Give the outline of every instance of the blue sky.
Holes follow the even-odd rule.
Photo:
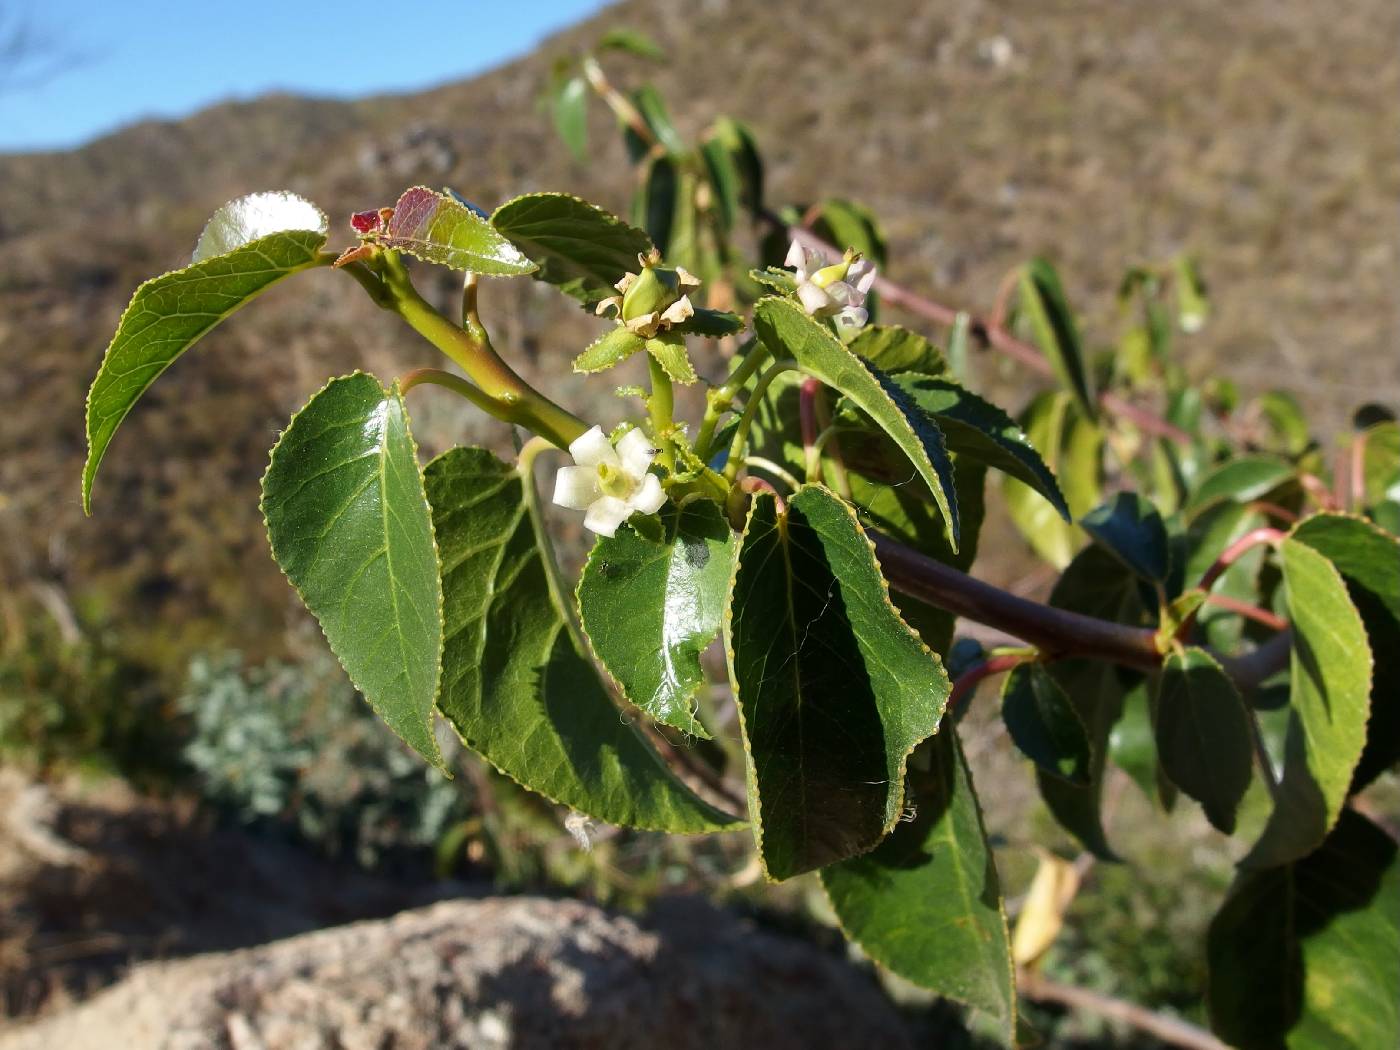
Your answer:
[[[70,60],[62,71],[35,84],[9,81],[0,69],[0,152],[70,147],[144,117],[179,117],[225,99],[253,97],[275,89],[338,98],[414,90],[478,73],[527,52],[545,36],[603,8],[604,0],[431,0],[427,2],[259,0],[160,2],[156,0],[0,0],[0,28],[22,16]]]

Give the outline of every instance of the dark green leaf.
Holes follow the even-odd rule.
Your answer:
[[[747,757],[752,818],[765,871],[772,879],[785,879],[871,850],[893,829],[903,809],[905,762],[915,745],[935,731],[951,689],[940,661],[896,615],[870,544],[849,506],[823,488],[805,485],[793,496],[783,516],[772,495],[761,493],[754,499],[738,556],[725,621],[731,677],[739,707]]]
[[[719,217],[722,228],[727,231],[732,229],[738,217],[740,205],[740,178],[729,149],[715,137],[704,141],[701,146],[701,154],[713,195],[715,211]]]
[[[911,758],[910,790],[914,811],[874,852],[822,869],[821,880],[844,932],[875,962],[903,978],[991,1015],[1009,1043],[1015,1029],[1016,1009],[1009,939],[997,873],[970,776],[952,727],[945,727]]]
[[[1294,475],[1296,469],[1285,460],[1271,455],[1238,456],[1205,475],[1192,495],[1188,505],[1195,512],[1218,501],[1227,500],[1244,503],[1259,499]]]
[[[1091,780],[1091,749],[1084,725],[1065,693],[1041,665],[1032,663],[1018,665],[1006,676],[1002,692],[1002,716],[1012,743],[1044,773],[1087,787]]]
[[[492,276],[516,276],[534,273],[537,265],[527,258],[482,215],[450,195],[419,186],[405,191],[398,200],[385,230],[378,239],[385,247],[400,250],[430,262],[456,269]]]
[[[642,337],[620,325],[607,331],[584,350],[573,362],[574,371],[585,374],[599,372],[612,367],[644,348],[647,341]]]
[[[224,319],[283,278],[316,265],[327,236],[323,218],[316,229],[274,231],[247,243],[236,244],[237,229],[259,229],[250,223],[224,223],[201,239],[201,247],[210,250],[232,246],[225,254],[203,256],[189,267],[146,281],[137,289],[119,322],[88,395],[86,417],[88,454],[83,474],[82,495],[84,510],[90,512],[93,480],[115,432],[140,397],[179,356]],[[218,222],[223,210],[210,223]]]
[[[955,383],[943,378],[910,374],[897,377],[896,382],[922,410],[934,417],[951,452],[970,457],[1023,483],[1045,498],[1064,520],[1069,521],[1069,511],[1055,478],[1021,428],[1000,409]]]
[[[854,202],[838,198],[827,198],[817,208],[811,227],[816,234],[841,250],[853,249],[882,267],[886,261],[885,242],[878,223],[870,210]]]
[[[1400,1045],[1400,862],[1394,840],[1355,811],[1345,810],[1320,848],[1295,863],[1242,874],[1211,925],[1208,939],[1210,1016],[1219,1036],[1242,1050],[1369,1050]]]
[[[676,216],[679,172],[676,162],[667,155],[658,155],[646,161],[645,173],[632,207],[632,220],[642,226],[660,251],[666,256],[669,252],[672,226]]]
[[[1037,343],[1052,365],[1064,388],[1073,395],[1085,418],[1092,421],[1096,418],[1097,406],[1091,379],[1086,366],[1077,326],[1055,269],[1047,260],[1037,258],[1028,263],[1022,271],[1019,284],[1020,307],[1029,320]]]
[[[692,317],[683,323],[676,326],[674,330],[687,334],[710,338],[720,338],[742,332],[745,326],[744,321],[738,315],[725,311],[696,307]]]
[[[629,27],[617,27],[606,32],[598,41],[595,50],[600,51],[615,50],[629,53],[635,56],[659,62],[666,61],[666,54],[652,38],[641,32]]]
[[[437,550],[407,414],[397,388],[387,393],[373,376],[358,373],[330,381],[295,417],[274,448],[262,486],[262,504],[273,555],[323,629],[328,642],[353,683],[388,726],[430,762],[443,765],[434,734],[432,714],[440,677],[443,617]]]
[[[544,193],[520,196],[501,205],[492,217],[492,225],[540,268],[532,276],[558,286],[560,290],[588,305],[616,293],[613,285],[626,273],[637,271],[639,255],[645,255],[653,248],[646,234],[587,202],[566,194]]]
[[[1386,657],[1376,661],[1366,744],[1351,785],[1352,793],[1361,790],[1385,770],[1400,762],[1400,662],[1393,658],[1400,653],[1400,540],[1366,521],[1337,514],[1316,514],[1293,529],[1293,538],[1319,552],[1330,561],[1346,581],[1349,596],[1359,612],[1365,628],[1371,653]]]
[[[1290,672],[1290,710],[1283,769],[1274,809],[1262,835],[1242,864],[1256,868],[1280,865],[1304,857],[1321,843],[1338,817],[1365,743],[1372,665],[1365,629],[1339,572],[1322,554],[1297,539],[1286,539],[1281,546],[1281,558],[1294,640]]]
[[[950,529],[953,550],[958,548],[960,533],[951,463],[940,431],[893,380],[842,345],[831,333],[807,316],[798,303],[767,296],[754,307],[754,327],[760,339],[775,354],[792,356],[803,370],[847,397],[899,445],[932,492]]]
[[[1155,740],[1163,771],[1185,794],[1201,803],[1211,824],[1227,835],[1234,831],[1237,810],[1251,779],[1253,757],[1248,713],[1237,689],[1215,660],[1205,650],[1194,647],[1167,655],[1159,680],[1155,714]]]
[[[684,833],[706,832],[736,827],[738,822],[700,800],[675,777],[611,699],[566,620],[546,568],[539,522],[520,472],[482,449],[456,448],[435,459],[424,473],[442,560],[446,638],[439,708],[468,745],[525,787],[598,820],[617,825]]]
[[[701,738],[710,736],[693,714],[695,695],[705,682],[699,656],[718,635],[731,573],[732,535],[718,504],[701,500],[679,510],[669,505],[661,515],[662,530],[625,527],[612,538],[600,537],[588,559],[577,590],[582,624],[595,653],[631,702],[659,721]]]
[[[882,371],[893,374],[909,371],[933,375],[943,372],[946,366],[942,353],[923,336],[897,325],[866,325],[849,344],[852,351],[863,357]]]
[[[633,101],[656,140],[672,155],[679,155],[687,152],[687,145],[675,127],[664,102],[658,91],[650,85],[644,85],[633,93]]]
[[[764,199],[764,177],[763,166],[756,140],[748,126],[729,117],[718,117],[714,124],[714,137],[729,151],[732,163],[739,177],[740,199],[755,215],[762,211]]]
[[[1150,502],[1135,493],[1119,492],[1110,503],[1102,505],[1083,517],[1079,524],[1098,542],[1131,570],[1146,580],[1160,584],[1165,582],[1170,568],[1170,556],[1166,526],[1161,516]]]

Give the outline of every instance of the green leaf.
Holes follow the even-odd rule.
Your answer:
[[[1227,547],[1254,529],[1269,524],[1264,515],[1241,503],[1219,502],[1204,510],[1192,520],[1187,537],[1189,554],[1184,567],[1185,578],[1199,581]],[[1267,552],[1265,545],[1253,547],[1230,565],[1212,588],[1212,592],[1252,603],[1258,600],[1259,575]],[[1234,651],[1242,638],[1243,620],[1238,614],[1213,604],[1202,606],[1197,615],[1197,622],[1205,631],[1210,645],[1222,651]]]
[[[946,354],[949,373],[954,380],[965,387],[971,383],[972,379],[969,347],[970,315],[964,311],[959,311],[950,329]]]
[[[1234,833],[1236,813],[1251,780],[1253,758],[1249,715],[1237,689],[1218,664],[1205,650],[1194,647],[1168,654],[1159,677],[1155,709],[1155,736],[1160,763],[1167,777],[1187,795],[1201,803],[1211,824],[1227,835]]]
[[[397,388],[386,392],[372,375],[357,373],[331,381],[295,416],[274,447],[262,485],[262,507],[274,557],[322,628],[330,646],[356,687],[392,730],[434,765],[444,764],[434,736],[432,713],[439,682],[443,636],[443,607],[434,535],[406,410]]]
[[[551,114],[556,131],[575,159],[580,162],[587,160],[587,111],[588,89],[586,81],[579,75],[562,80],[554,89],[551,100]]]
[[[1136,574],[1146,580],[1160,584],[1166,581],[1170,567],[1170,555],[1166,526],[1161,516],[1150,502],[1135,493],[1118,492],[1111,503],[1102,505],[1083,517],[1079,523],[1092,537]]]
[[[896,615],[869,542],[849,506],[820,486],[803,486],[780,515],[773,495],[760,492],[754,499],[737,559],[725,621],[730,674],[739,708],[749,777],[751,814],[761,860],[768,876],[779,881],[871,850],[893,829],[903,809],[905,763],[913,747],[936,729],[951,689],[940,661]]]
[[[1179,327],[1185,332],[1194,333],[1202,329],[1209,317],[1210,307],[1206,286],[1194,258],[1186,254],[1176,257],[1174,272],[1174,287]]]
[[[328,239],[323,215],[317,229],[275,231],[248,242],[236,245],[236,222],[221,223],[219,216],[241,202],[235,201],[217,213],[201,242],[202,251],[234,245],[224,254],[203,256],[188,267],[149,280],[138,287],[119,322],[88,395],[86,415],[88,454],[81,483],[84,511],[91,513],[91,492],[95,475],[115,432],[140,397],[179,356],[224,319],[282,279],[318,264],[318,254]],[[262,228],[248,223],[248,232]]]
[[[698,377],[689,358],[683,334],[677,332],[665,332],[645,340],[645,348],[672,381],[686,386],[695,383]]]
[[[903,978],[992,1016],[1010,1043],[1015,1028],[1016,1007],[1009,939],[997,871],[967,766],[950,725],[919,749],[911,761],[910,791],[914,808],[912,819],[901,823],[874,852],[821,869],[820,878],[844,932],[875,962]]]
[[[585,374],[595,373],[612,367],[644,348],[648,340],[620,325],[609,330],[588,346],[573,362],[573,371]]]
[[[1293,395],[1285,391],[1273,390],[1260,396],[1257,403],[1264,421],[1272,431],[1280,451],[1289,456],[1299,456],[1311,445],[1311,438],[1302,407]]]
[[[775,267],[769,267],[761,269],[751,269],[748,276],[760,285],[780,295],[790,295],[795,294],[796,288],[795,276],[792,272]]]
[[[1099,503],[1100,492],[1102,435],[1097,427],[1078,416],[1067,393],[1047,392],[1033,399],[1022,414],[1021,425],[1031,446],[1041,451],[1048,469],[1055,473],[1071,516],[1083,514]],[[1035,552],[1059,569],[1068,565],[1081,543],[1081,534],[1038,492],[1011,476],[1002,481],[1009,517]]]
[[[377,236],[378,243],[436,264],[490,276],[518,276],[533,273],[538,267],[496,230],[484,216],[451,195],[418,186],[406,190],[398,200],[384,232]]]
[[[1037,258],[1026,264],[1021,273],[1019,284],[1021,310],[1029,320],[1037,343],[1050,362],[1064,388],[1072,394],[1085,418],[1092,421],[1097,416],[1097,405],[1090,375],[1087,370],[1077,326],[1056,271],[1047,260]]]
[[[1141,676],[1105,662],[1082,658],[1061,659],[1048,666],[1049,673],[1066,693],[1087,730],[1091,748],[1090,783],[1084,787],[1039,772],[1036,779],[1043,799],[1057,821],[1077,838],[1085,848],[1104,860],[1117,860],[1109,846],[1102,826],[1101,806],[1108,737],[1122,712],[1125,697],[1137,684]],[[1051,592],[1050,605],[1132,626],[1143,626],[1146,618],[1137,577],[1100,546],[1088,546],[1073,559]]]
[[[708,138],[702,143],[700,152],[713,194],[715,210],[724,231],[731,231],[738,217],[740,206],[740,177],[730,151],[725,144],[716,138]]]
[[[1002,716],[1012,743],[1043,772],[1081,786],[1091,783],[1091,749],[1084,725],[1065,693],[1042,666],[1032,663],[1017,665],[1005,678],[1002,693]]]
[[[1145,680],[1123,696],[1121,715],[1113,726],[1108,739],[1108,757],[1121,769],[1128,774],[1149,799],[1157,798],[1160,779],[1151,713],[1149,709],[1148,686],[1150,679]]]
[[[1392,421],[1381,421],[1369,427],[1354,439],[1364,441],[1363,456],[1364,501],[1366,506],[1375,506],[1395,497],[1389,494],[1400,484],[1400,425]]]
[[[737,334],[746,327],[742,318],[735,314],[725,311],[696,307],[692,316],[684,322],[675,326],[673,330],[684,334],[710,338],[720,338]]]
[[[811,226],[813,232],[841,250],[853,249],[882,268],[887,261],[885,241],[874,214],[862,205],[842,198],[828,198],[820,203]]]
[[[637,256],[648,254],[653,246],[646,234],[610,214],[578,198],[560,193],[542,193],[520,196],[501,205],[490,219],[493,226],[539,267],[532,276],[556,286],[566,294],[588,305],[615,294],[614,284],[626,273],[638,270]]]
[[[1294,475],[1295,469],[1287,460],[1271,455],[1239,456],[1226,462],[1203,477],[1190,498],[1187,506],[1194,512],[1223,500],[1247,503],[1261,498]]]
[[[742,203],[756,215],[762,212],[764,200],[764,174],[761,156],[753,133],[745,124],[728,117],[720,116],[714,123],[714,138],[728,150],[732,163],[739,178],[739,196]]]
[[[739,823],[700,800],[674,776],[610,697],[564,617],[561,601],[550,581],[539,523],[521,473],[481,448],[455,448],[434,459],[424,473],[441,555],[446,632],[439,708],[467,745],[526,788],[593,818],[615,825],[684,833],[700,833],[737,827]]]
[[[652,85],[644,85],[633,92],[633,101],[653,135],[666,151],[674,156],[687,153],[687,145],[675,127],[664,101],[658,91]]]
[[[773,353],[790,355],[803,370],[844,395],[875,422],[902,449],[933,494],[949,528],[954,552],[959,546],[960,533],[951,463],[940,431],[893,380],[842,345],[835,336],[807,316],[799,305],[787,299],[764,297],[754,308],[755,333]]]
[[[667,57],[665,52],[652,38],[641,32],[629,27],[617,27],[606,32],[599,40],[595,48],[599,52],[613,50],[629,53],[635,56],[663,63]]]
[[[1065,521],[1069,521],[1070,512],[1054,476],[1021,428],[999,408],[951,381],[936,377],[910,374],[897,377],[896,382],[920,409],[934,417],[951,452],[970,457],[1023,483],[1043,497]]]
[[[1294,637],[1290,672],[1291,694],[1283,771],[1273,811],[1258,842],[1241,863],[1249,868],[1270,867],[1302,858],[1320,844],[1337,819],[1365,744],[1372,662],[1364,626],[1338,571],[1322,554],[1296,539],[1285,539],[1280,548],[1290,622]]]
[[[220,207],[208,221],[196,245],[191,262],[197,263],[229,253],[270,235],[290,231],[313,231],[326,235],[328,228],[327,218],[318,206],[301,196],[285,191],[269,191],[250,194],[231,201]]]
[[[1354,811],[1346,810],[1319,849],[1293,864],[1243,874],[1211,925],[1208,937],[1209,984],[1208,997],[1212,1026],[1221,1037],[1242,1050],[1366,1050],[1400,1045],[1400,860],[1395,842],[1382,830]]]
[[[710,735],[693,714],[695,695],[706,682],[699,656],[719,633],[731,573],[733,538],[718,504],[701,499],[680,510],[671,505],[662,510],[660,530],[639,525],[622,528],[613,538],[600,537],[591,552],[579,583],[578,597],[582,626],[596,654],[629,701],[660,722],[705,739]]]
[[[1346,581],[1349,596],[1361,616],[1371,653],[1391,657],[1376,661],[1366,744],[1349,789],[1353,794],[1368,785],[1377,776],[1400,761],[1400,663],[1393,656],[1400,653],[1400,540],[1362,519],[1336,514],[1316,514],[1295,527],[1291,536],[1320,553],[1330,561]]]
[[[849,344],[851,350],[863,357],[878,368],[887,373],[915,372],[933,375],[944,372],[946,364],[942,354],[931,342],[921,335],[897,325],[866,325]]]
[[[633,220],[642,226],[663,255],[668,254],[672,227],[676,217],[679,188],[679,170],[673,158],[665,154],[652,156],[646,163],[645,174],[633,203]]]

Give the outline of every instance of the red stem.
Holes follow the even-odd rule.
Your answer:
[[[1339,508],[1331,490],[1322,479],[1313,474],[1307,473],[1299,473],[1297,477],[1299,482],[1307,494],[1311,497],[1321,510],[1331,511]]]
[[[1288,621],[1269,611],[1224,594],[1208,594],[1205,599],[1206,603],[1218,606],[1246,617],[1274,630],[1283,630],[1289,626]]]
[[[1277,504],[1266,501],[1254,501],[1246,505],[1248,510],[1255,510],[1280,520],[1291,524],[1299,521],[1299,515]]]
[[[1037,348],[1018,339],[1001,327],[994,318],[974,318],[969,328],[979,339],[1041,375],[1052,378],[1054,369]],[[952,326],[960,311],[919,295],[883,276],[877,276],[873,286],[884,301],[941,325]],[[1110,392],[1101,392],[1098,402],[1110,413],[1129,420],[1146,432],[1169,439],[1176,443],[1189,445],[1193,439],[1187,432]],[[769,223],[784,229],[791,238],[812,250],[834,257],[841,255],[839,250],[809,230],[799,226],[788,226],[775,213],[765,212],[764,217]]]
[[[1035,659],[1035,655],[1024,653],[1012,653],[992,657],[970,668],[958,677],[953,684],[946,709],[955,716],[960,716],[963,706],[967,703],[981,682],[987,678],[1010,670],[1018,665]]]
[[[1261,527],[1247,532],[1224,550],[1203,576],[1198,586],[1202,589],[1208,591],[1225,571],[1242,556],[1254,547],[1263,544],[1278,545],[1287,535],[1281,530],[1271,527]]]

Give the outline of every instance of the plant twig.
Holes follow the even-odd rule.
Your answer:
[[[963,706],[967,704],[981,682],[988,678],[1010,670],[1019,665],[1035,659],[1035,654],[1024,652],[993,656],[973,666],[959,676],[952,686],[947,705],[948,711],[957,717],[961,714]]]
[[[1042,1002],[1052,1002],[1122,1022],[1151,1035],[1170,1045],[1193,1050],[1228,1050],[1227,1046],[1209,1032],[1185,1021],[1154,1012],[1142,1006],[1086,989],[1061,984],[1030,973],[1022,973],[1018,980],[1018,989],[1025,997]]]
[[[1205,598],[1206,604],[1211,604],[1253,620],[1273,630],[1283,630],[1289,626],[1288,621],[1269,611],[1224,594],[1207,594]]]

